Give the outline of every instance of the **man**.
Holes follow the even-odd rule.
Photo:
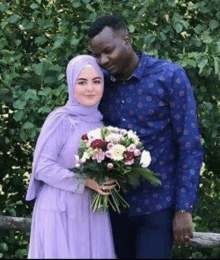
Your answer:
[[[122,20],[115,16],[102,16],[92,24],[88,31],[89,41],[92,51],[98,62],[104,68],[105,78],[105,88],[104,95],[99,107],[104,117],[104,124],[136,131],[146,149],[150,151],[152,159],[150,166],[151,170],[160,174],[161,185],[154,186],[145,181],[136,189],[131,188],[124,195],[130,206],[128,210],[121,214],[110,212],[116,251],[118,258],[168,258],[174,241],[177,246],[190,246],[190,239],[193,235],[192,228],[192,220],[193,204],[196,202],[200,169],[203,158],[203,152],[197,124],[196,106],[192,88],[184,70],[178,66],[165,60],[156,59],[140,51],[135,52],[130,42],[130,36],[126,26]]]

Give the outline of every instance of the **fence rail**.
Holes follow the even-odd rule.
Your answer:
[[[191,243],[193,247],[200,247],[209,248],[220,247],[220,234],[216,233],[197,232],[193,232],[193,238],[191,239]],[[31,218],[14,217],[6,216],[0,216],[0,229],[17,230],[28,232],[30,231],[31,223]]]

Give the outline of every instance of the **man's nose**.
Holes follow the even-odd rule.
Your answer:
[[[100,65],[104,66],[108,61],[108,57],[104,54],[102,54],[100,58],[100,63],[99,61]]]

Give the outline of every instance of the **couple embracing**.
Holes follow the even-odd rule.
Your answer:
[[[35,148],[31,179],[25,200],[35,200],[32,221],[28,258],[82,258],[87,259],[110,258],[128,259],[155,258],[168,258],[173,245],[180,246],[190,246],[190,239],[193,235],[192,228],[192,216],[193,208],[197,198],[200,168],[203,160],[203,151],[199,134],[195,100],[193,91],[189,81],[183,69],[176,65],[165,60],[156,59],[142,52],[133,50],[127,28],[124,22],[114,15],[100,17],[91,26],[88,32],[90,46],[94,57],[87,55],[80,55],[72,59],[68,64],[66,72],[69,98],[65,106],[56,109],[50,113],[44,123]],[[150,166],[151,170],[160,174],[161,185],[152,185],[143,180],[137,188],[131,188],[122,194],[131,207],[119,214],[110,209],[108,213],[95,213],[90,209],[91,191],[107,196],[116,185],[114,179],[107,179],[104,184],[108,186],[108,192],[93,179],[80,181],[70,169],[74,166],[73,157],[77,152],[81,136],[103,125],[135,130],[146,150],[150,151],[152,160]]]

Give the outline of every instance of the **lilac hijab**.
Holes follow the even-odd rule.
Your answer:
[[[70,120],[71,124],[75,125],[81,121],[84,121],[94,123],[94,125],[99,124],[102,119],[102,115],[98,110],[99,101],[92,107],[87,107],[82,105],[77,102],[74,96],[74,89],[75,83],[81,71],[86,67],[94,67],[104,82],[104,78],[102,70],[97,63],[94,57],[87,55],[79,55],[74,58],[69,62],[66,70],[69,98],[66,104],[62,107],[56,109],[50,113],[44,123],[37,141],[34,153],[34,157],[32,167],[32,172],[30,181],[25,200],[29,201],[32,200],[36,197],[42,182],[35,178],[36,170],[40,155],[43,147],[48,139],[62,121],[63,117],[68,116]]]

